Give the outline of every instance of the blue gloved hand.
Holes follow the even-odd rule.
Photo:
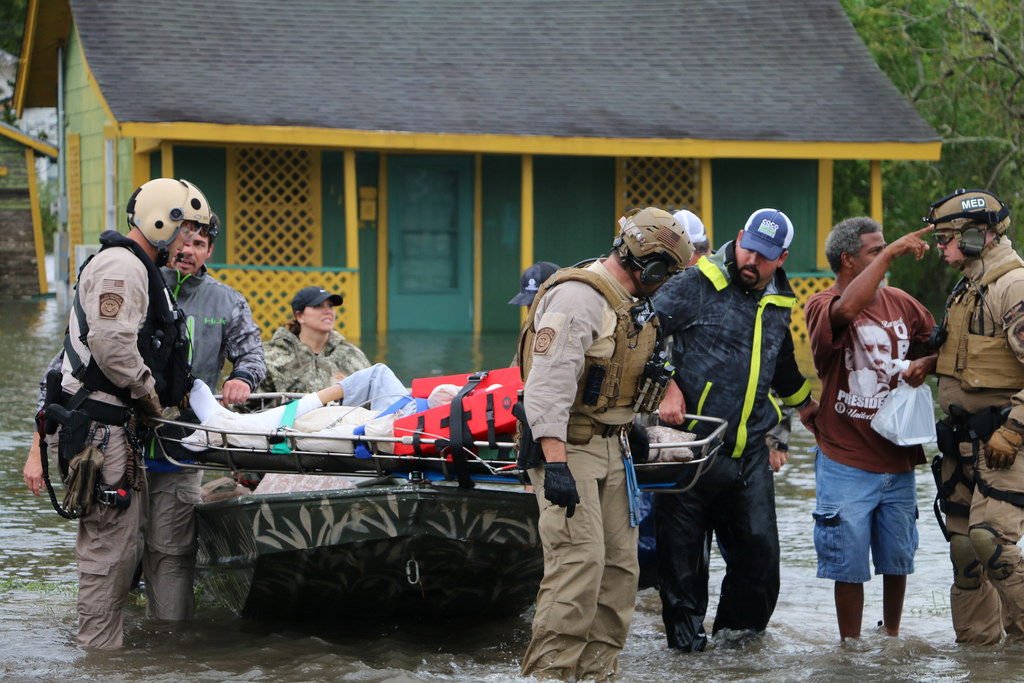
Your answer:
[[[571,518],[575,511],[576,504],[580,502],[575,480],[566,463],[562,462],[548,463],[544,465],[545,474],[544,485],[545,498],[554,504],[566,508],[566,518]]]

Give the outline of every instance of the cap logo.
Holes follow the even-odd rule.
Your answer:
[[[779,229],[779,225],[767,218],[762,220],[762,221],[758,228],[757,232],[762,233],[773,239]]]
[[[961,200],[961,209],[964,211],[981,208],[982,209],[986,208],[986,202],[984,198],[979,197],[975,198],[965,199]]]

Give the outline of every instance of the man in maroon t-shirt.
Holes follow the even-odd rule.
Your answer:
[[[864,600],[863,583],[870,580],[869,552],[876,574],[883,574],[883,624],[888,635],[898,635],[908,574],[913,572],[913,559],[917,546],[915,465],[925,462],[921,446],[903,447],[888,441],[871,428],[871,420],[899,379],[901,361],[913,359],[901,376],[912,386],[919,386],[936,365],[925,344],[935,321],[922,305],[900,289],[880,286],[893,259],[908,253],[920,259],[929,246],[920,238],[930,227],[904,236],[886,247],[880,224],[867,217],[854,217],[835,225],[826,242],[825,253],[837,281],[832,287],[808,298],[805,311],[814,365],[822,383],[819,413],[814,427],[818,446],[815,468],[816,474],[815,546],[818,556],[818,577],[835,579],[835,601],[841,639],[860,637]]]

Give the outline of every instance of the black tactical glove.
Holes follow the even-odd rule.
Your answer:
[[[566,462],[557,462],[544,464],[545,475],[544,484],[545,498],[554,504],[566,508],[566,518],[571,518],[575,511],[576,504],[580,502],[574,478]]]

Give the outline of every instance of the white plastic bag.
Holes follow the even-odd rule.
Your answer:
[[[871,422],[872,428],[886,439],[898,445],[905,446],[925,444],[936,440],[934,408],[931,389],[925,382],[917,387],[911,387],[901,377],[896,388],[890,392],[883,405],[876,413]]]

